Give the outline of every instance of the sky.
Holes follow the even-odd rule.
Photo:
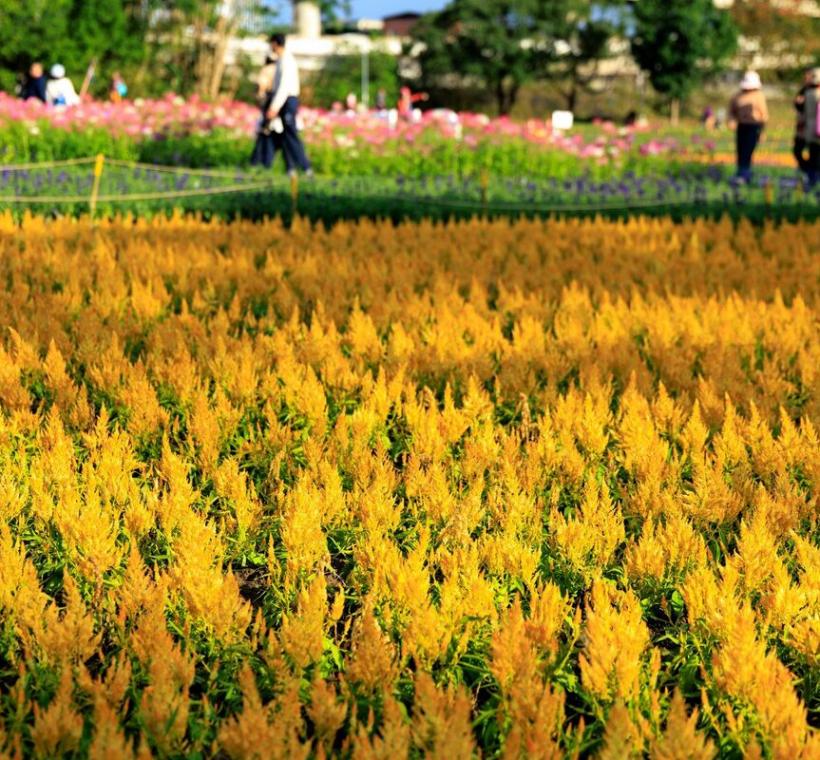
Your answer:
[[[385,16],[408,11],[415,12],[423,12],[431,10],[437,10],[444,6],[444,0],[352,0],[352,18],[381,18]]]
[[[352,11],[350,15],[352,19],[369,18],[379,19],[389,15],[405,12],[424,12],[440,9],[446,4],[446,0],[351,0]],[[280,2],[267,3],[272,7],[282,7],[281,15],[287,19],[291,14],[289,2]]]

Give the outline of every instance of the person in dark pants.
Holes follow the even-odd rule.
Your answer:
[[[809,187],[814,188],[820,181],[820,68],[815,68],[811,74],[805,94],[805,116],[804,139],[809,151],[809,155],[805,167]]]
[[[729,109],[730,124],[736,125],[737,177],[746,182],[751,181],[753,155],[769,117],[766,101],[762,91],[762,83],[757,72],[749,71],[744,76],[740,86],[740,91],[732,99]]]
[[[33,98],[39,100],[44,103],[46,102],[46,95],[47,79],[44,73],[42,64],[34,61],[31,65],[20,95],[21,99],[26,100]]]
[[[258,79],[257,100],[261,110],[260,118],[257,127],[256,140],[250,161],[251,165],[271,168],[275,159],[276,153],[283,149],[281,120],[277,118],[272,120],[267,117],[273,98],[273,89],[276,67],[276,60],[270,56],[265,60],[265,65],[260,72]]]
[[[804,173],[808,173],[808,161],[805,154],[807,145],[805,138],[806,114],[806,93],[811,86],[811,82],[813,74],[813,69],[808,69],[805,73],[803,85],[794,100],[794,107],[797,115],[796,122],[796,129],[793,146],[793,153],[799,169]]]
[[[266,168],[272,168],[277,152],[283,151],[283,136],[281,131],[281,121],[275,119],[271,121],[262,119],[258,127],[256,139],[250,161],[252,166],[262,166]]]
[[[282,123],[282,144],[288,175],[294,175],[299,168],[311,177],[313,173],[298,131],[297,119],[300,91],[300,81],[298,67],[294,57],[286,47],[285,35],[275,34],[270,38],[272,50],[277,59],[277,64],[273,88],[272,102],[267,112],[268,119],[273,120],[278,116]]]

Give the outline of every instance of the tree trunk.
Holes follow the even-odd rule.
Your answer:
[[[504,116],[508,114],[507,105],[507,98],[505,89],[503,79],[499,79],[496,84],[496,96],[498,112],[500,116]]]
[[[511,113],[517,101],[520,88],[520,85],[515,81],[510,87],[508,93],[508,97],[507,114]]]
[[[678,127],[680,119],[680,112],[681,102],[679,98],[673,98],[671,104],[670,114],[671,124]]]
[[[206,94],[212,100],[218,98],[225,70],[225,58],[230,38],[234,30],[233,18],[226,15],[232,11],[229,9],[225,14],[220,16],[215,27],[213,45],[213,55],[209,81]]]
[[[193,58],[195,62],[194,66],[195,88],[197,94],[202,97],[206,97],[209,77],[210,66],[208,46],[206,41],[207,29],[207,24],[205,20],[200,17],[196,19],[193,25],[194,36],[193,45]]]
[[[577,106],[578,90],[577,83],[573,80],[569,90],[565,95],[566,103],[566,107],[569,112],[575,113],[576,107]]]

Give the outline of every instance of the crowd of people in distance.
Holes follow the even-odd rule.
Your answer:
[[[769,120],[769,113],[761,79],[757,72],[748,70],[742,78],[739,90],[731,100],[728,113],[729,123],[736,131],[737,175],[738,181],[751,182],[753,156]],[[820,180],[820,68],[806,69],[802,86],[794,100],[796,115],[796,126],[793,153],[799,169],[806,177],[808,186],[812,189]]]
[[[72,106],[80,103],[80,98],[71,80],[67,77],[64,65],[57,63],[53,64],[47,75],[41,62],[33,62],[31,66],[21,88],[20,97],[27,100],[33,98],[53,106]]]
[[[54,63],[47,74],[42,63],[37,61],[32,63],[20,86],[19,93],[20,98],[24,100],[35,99],[51,106],[60,107],[68,107],[76,105],[80,102],[84,87],[79,95],[71,79],[67,76],[65,68],[61,63]],[[111,79],[109,90],[109,99],[113,102],[119,102],[127,96],[128,90],[126,82],[119,72],[114,72]],[[89,83],[94,69],[93,63],[86,78]]]

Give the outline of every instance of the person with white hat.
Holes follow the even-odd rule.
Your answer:
[[[759,74],[753,71],[747,71],[740,84],[740,90],[731,100],[729,110],[729,123],[736,126],[737,170],[737,176],[748,182],[752,176],[752,158],[764,128],[769,119],[768,109]]]
[[[46,86],[46,102],[51,105],[56,106],[72,106],[77,105],[80,101],[73,84],[66,74],[65,68],[62,64],[56,63],[51,68],[49,73],[50,77],[49,81]]]
[[[805,165],[805,169],[810,187],[814,187],[820,180],[820,68],[814,68],[809,77],[805,92],[804,115],[804,139],[809,151],[808,160]]]

